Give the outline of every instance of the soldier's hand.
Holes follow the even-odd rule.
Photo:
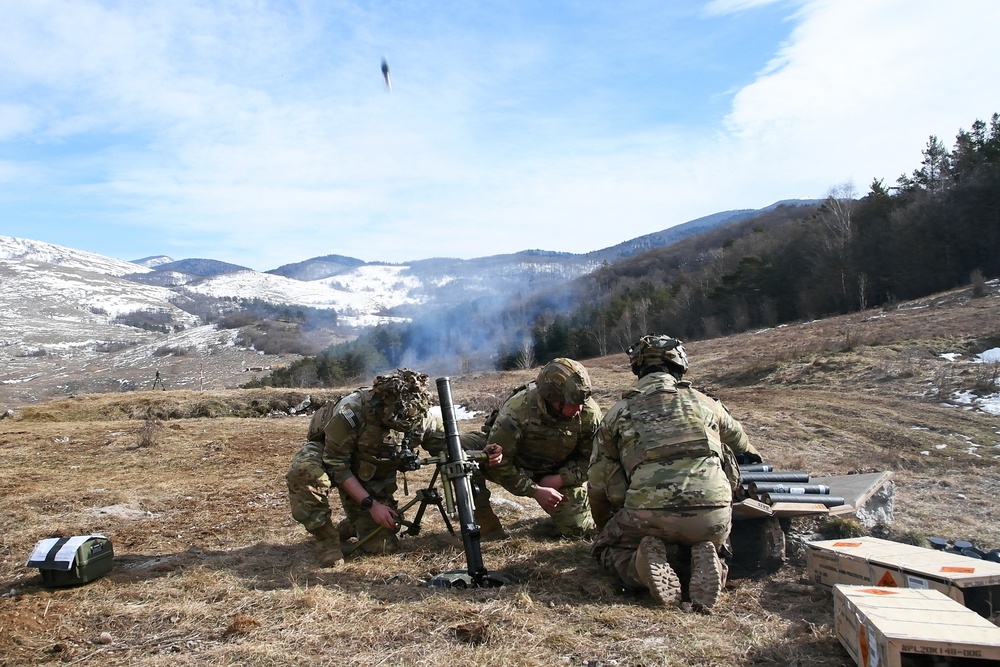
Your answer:
[[[397,514],[394,509],[379,502],[375,501],[369,511],[372,518],[380,525],[391,530],[395,529],[397,525]]]
[[[502,461],[502,455],[503,453],[502,446],[496,443],[490,443],[482,450],[488,457],[488,465],[492,466],[499,465]]]
[[[550,510],[555,508],[564,498],[563,494],[553,488],[542,486],[538,486],[533,495],[534,498],[543,509]]]

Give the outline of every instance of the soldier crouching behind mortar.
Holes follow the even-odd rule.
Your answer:
[[[319,565],[332,568],[345,562],[340,543],[357,535],[366,535],[381,526],[385,529],[359,547],[366,553],[395,553],[398,549],[398,507],[394,497],[401,461],[398,456],[406,436],[435,455],[446,447],[442,418],[430,410],[430,396],[427,389],[428,375],[405,369],[376,377],[372,387],[363,387],[316,412],[310,423],[306,442],[294,457],[286,477],[292,514],[316,539]],[[328,495],[335,485],[347,517],[337,525],[332,522]],[[499,463],[503,450],[491,450],[490,463]]]
[[[681,380],[689,365],[681,341],[668,336],[652,335],[643,337],[628,350],[631,367],[638,379],[636,388],[625,393],[604,417],[597,435],[589,475],[589,497],[593,515],[600,531],[591,550],[595,558],[630,589],[647,589],[660,605],[681,605],[685,586],[693,608],[709,610],[717,601],[726,582],[729,565],[720,556],[731,556],[727,541],[731,530],[733,493],[740,483],[735,453],[760,462],[760,458],[741,426],[720,402],[692,388],[689,382]],[[677,573],[691,572],[689,580],[683,583]]]
[[[504,460],[498,465],[491,465],[481,472],[487,480],[499,484],[515,496],[531,496],[552,519],[559,534],[568,537],[578,537],[593,534],[595,527],[587,499],[586,483],[594,436],[601,419],[601,409],[591,397],[592,388],[589,375],[584,366],[575,360],[558,358],[542,367],[535,381],[520,388],[505,402],[488,428],[488,435],[468,434],[471,449],[473,442],[487,442],[501,446]],[[477,477],[476,519],[486,540],[505,535],[489,504],[490,493],[481,479]]]

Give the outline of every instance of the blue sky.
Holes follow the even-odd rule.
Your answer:
[[[890,185],[920,165],[921,150],[933,133],[950,148],[959,129],[1000,110],[1000,4],[992,0],[894,0],[528,1],[173,0],[123,1],[0,0],[0,234],[44,241],[127,260],[154,255],[214,258],[263,270],[329,253],[393,263],[438,256],[471,258],[532,248],[584,253],[722,210],[764,207],[781,199],[818,198],[849,182],[861,196],[875,177]],[[386,57],[393,89],[387,90],[379,70]]]

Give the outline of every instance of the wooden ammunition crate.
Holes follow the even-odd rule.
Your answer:
[[[937,590],[838,585],[834,586],[834,605],[835,627],[838,639],[859,667],[906,667],[910,665],[960,665],[964,667],[993,667],[1000,664],[1000,629],[974,612]]]
[[[808,575],[813,582],[829,587],[840,584],[936,590],[991,620],[1000,616],[1000,564],[945,552],[869,537],[861,537],[808,543],[806,552]]]

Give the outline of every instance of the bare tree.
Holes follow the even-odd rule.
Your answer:
[[[633,302],[630,307],[633,313],[639,335],[644,335],[650,333],[648,330],[648,314],[651,302],[648,298],[642,298]]]
[[[595,325],[591,328],[590,333],[597,345],[598,351],[600,356],[606,356],[608,353],[608,330],[606,318],[603,313],[598,315]]]
[[[853,234],[853,212],[856,202],[856,193],[854,185],[850,182],[846,182],[831,189],[823,206],[819,209],[818,216],[825,226],[826,234],[826,247],[834,251],[843,252],[850,244]]]
[[[622,351],[626,350],[631,346],[634,341],[633,330],[633,315],[630,308],[627,308],[623,311],[621,319],[614,329],[615,338]]]
[[[826,200],[818,212],[818,217],[825,227],[825,247],[834,259],[839,273],[841,292],[845,305],[848,300],[848,256],[853,234],[853,211],[856,204],[855,189],[852,183],[848,182],[831,189]]]
[[[516,365],[518,369],[526,370],[532,368],[535,364],[535,359],[533,346],[530,338],[524,338],[521,343],[516,360]]]

